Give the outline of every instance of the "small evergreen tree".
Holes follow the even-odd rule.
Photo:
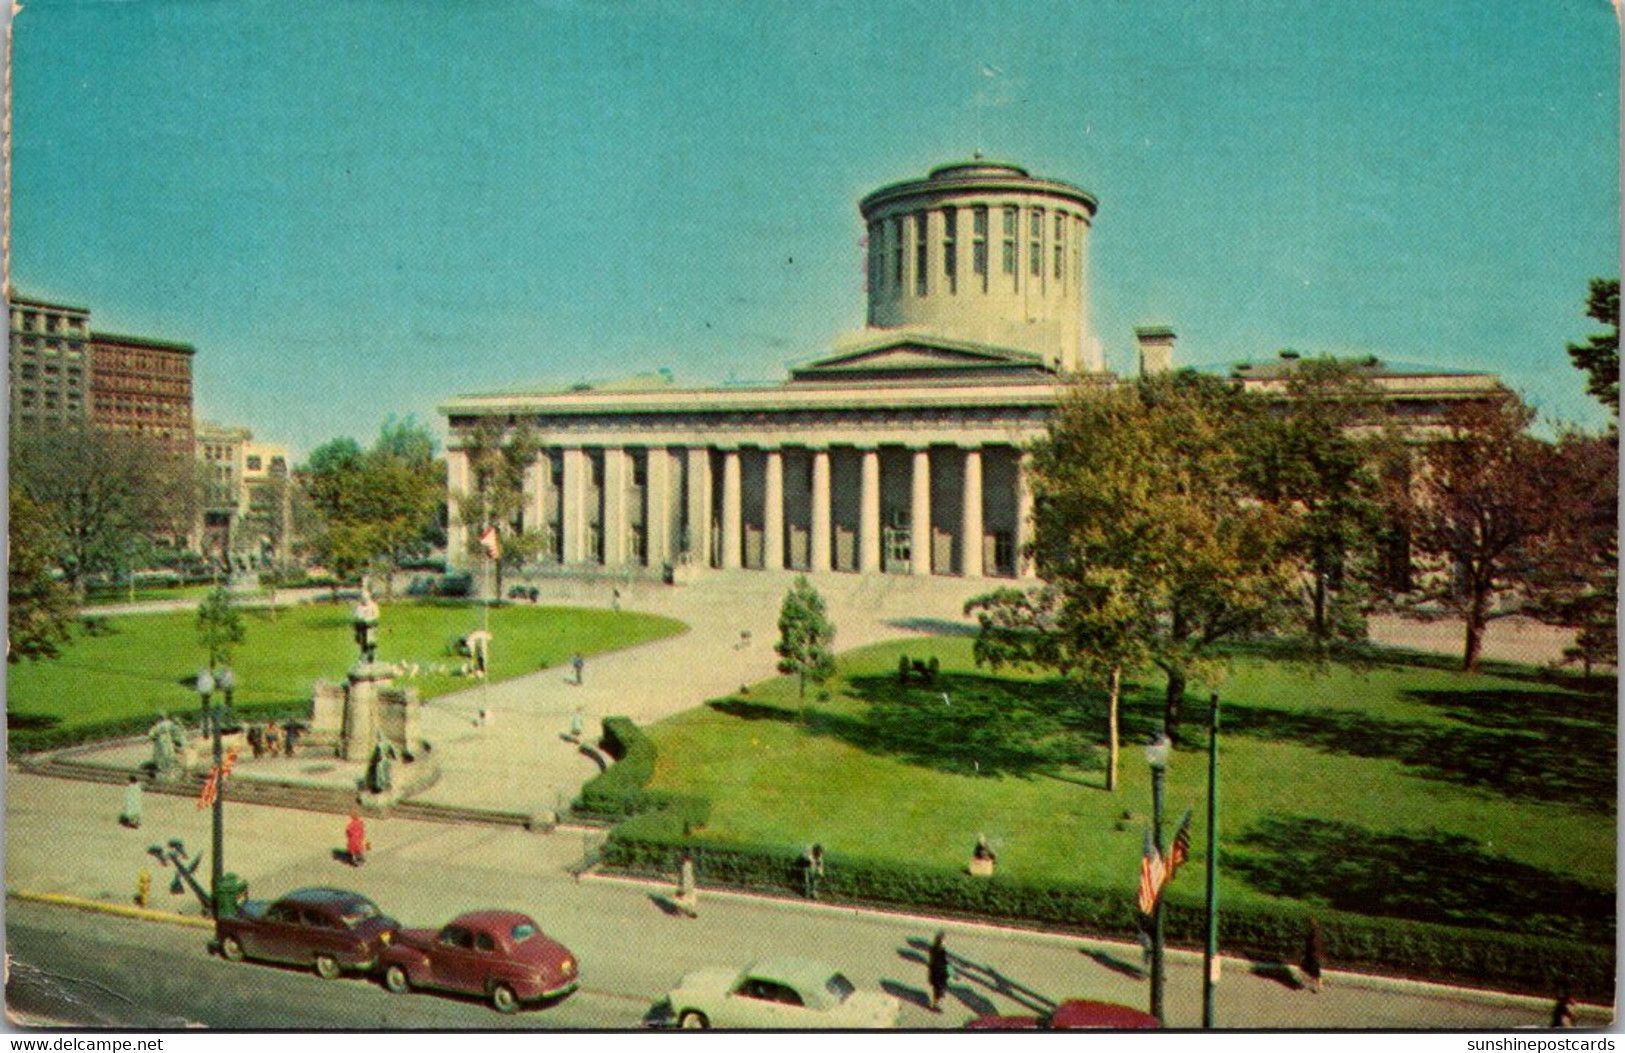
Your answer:
[[[246,631],[241,615],[235,606],[227,588],[216,588],[199,606],[196,624],[200,646],[206,651],[210,668],[229,662],[234,648],[245,640]]]
[[[780,637],[774,648],[780,659],[777,668],[781,673],[798,675],[799,697],[804,701],[806,684],[809,679],[818,684],[823,684],[833,675],[835,667],[833,648],[835,628],[829,620],[824,600],[804,576],[800,576],[784,598],[778,623]]]

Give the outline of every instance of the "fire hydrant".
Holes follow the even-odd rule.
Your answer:
[[[151,884],[151,876],[148,871],[143,870],[139,873],[134,901],[137,906],[145,907],[148,903]]]

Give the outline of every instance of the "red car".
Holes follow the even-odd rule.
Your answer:
[[[578,962],[570,951],[541,932],[535,921],[527,915],[506,911],[481,911],[461,915],[439,930],[411,929],[401,930],[379,960],[386,988],[399,994],[416,987],[484,995],[499,1012],[513,1012],[521,1003],[561,997],[575,990],[579,984]]]
[[[237,915],[216,920],[216,939],[223,958],[235,962],[250,958],[312,966],[323,979],[335,979],[346,969],[364,971],[373,967],[381,951],[400,924],[382,913],[374,903],[360,894],[331,888],[307,888],[291,892],[275,902],[249,900],[242,905]]]
[[[1122,1005],[1084,1000],[1069,1000],[1062,1003],[1046,1016],[1006,1016],[990,1015],[978,1017],[966,1024],[966,1029],[981,1030],[1080,1029],[1116,1030],[1155,1029],[1161,1026],[1155,1016]]]

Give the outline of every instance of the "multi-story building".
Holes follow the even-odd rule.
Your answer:
[[[188,344],[143,337],[93,332],[90,341],[91,383],[91,424],[97,428],[153,439],[175,450],[190,452],[193,447],[193,399],[192,362],[196,348]]]
[[[90,421],[92,394],[90,352],[89,309],[16,296],[9,300],[10,333],[9,342],[10,416],[12,430],[23,432],[54,426],[84,425]]]
[[[668,383],[461,396],[440,406],[448,421],[449,559],[470,561],[469,537],[483,525],[463,520],[460,501],[472,485],[468,447],[481,421],[528,422],[543,449],[526,475],[520,528],[546,537],[555,560],[570,570],[656,573],[666,567],[1013,577],[1031,573],[1020,555],[1032,527],[1024,448],[1041,435],[1063,389],[1075,384],[1114,385],[1090,323],[1088,242],[1098,208],[1094,196],[1070,184],[1032,177],[1020,167],[977,160],[936,168],[927,177],[891,184],[865,197],[859,207],[867,226],[868,326],[822,359],[794,368],[785,383],[683,390]],[[1374,365],[1366,370],[1386,398],[1407,403],[1410,423],[1425,425],[1459,401],[1501,397],[1499,382],[1491,375]],[[1173,369],[1174,332],[1160,325],[1136,330],[1141,373]],[[1267,390],[1283,386],[1291,365],[1237,367],[1232,377],[1244,387]]]
[[[289,455],[286,447],[254,442],[250,429],[200,422],[195,433],[197,457],[204,470],[201,534],[197,546],[203,553],[235,569],[251,569],[269,561],[285,558],[288,544],[291,501],[289,490]]]

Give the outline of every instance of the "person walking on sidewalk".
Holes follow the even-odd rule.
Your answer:
[[[697,902],[698,894],[693,861],[689,853],[685,852],[681,859],[675,898],[678,909],[691,918],[697,918]]]
[[[1549,1026],[1554,1029],[1572,1028],[1576,1027],[1576,1017],[1573,1005],[1573,1001],[1568,986],[1564,985],[1560,989],[1559,996],[1552,1010]]]
[[[583,684],[583,679],[585,663],[584,657],[578,652],[573,655],[571,660],[571,664],[575,677],[575,683],[579,686]]]
[[[364,822],[358,814],[351,814],[346,830],[346,847],[352,866],[360,867],[365,861],[365,853],[368,847]]]
[[[1308,927],[1301,967],[1305,980],[1305,984],[1314,994],[1321,991],[1324,950],[1322,933],[1317,919],[1312,917],[1308,921]]]
[[[119,818],[120,825],[132,829],[139,829],[142,822],[143,798],[143,788],[139,775],[131,775],[128,781]]]
[[[938,930],[927,954],[928,981],[930,989],[930,1009],[934,1012],[941,1012],[940,1004],[947,991],[950,971],[948,953],[945,947],[945,931]]]
[[[821,844],[815,843],[806,852],[803,859],[803,872],[804,894],[808,900],[818,900],[819,885],[824,874],[824,851]]]

